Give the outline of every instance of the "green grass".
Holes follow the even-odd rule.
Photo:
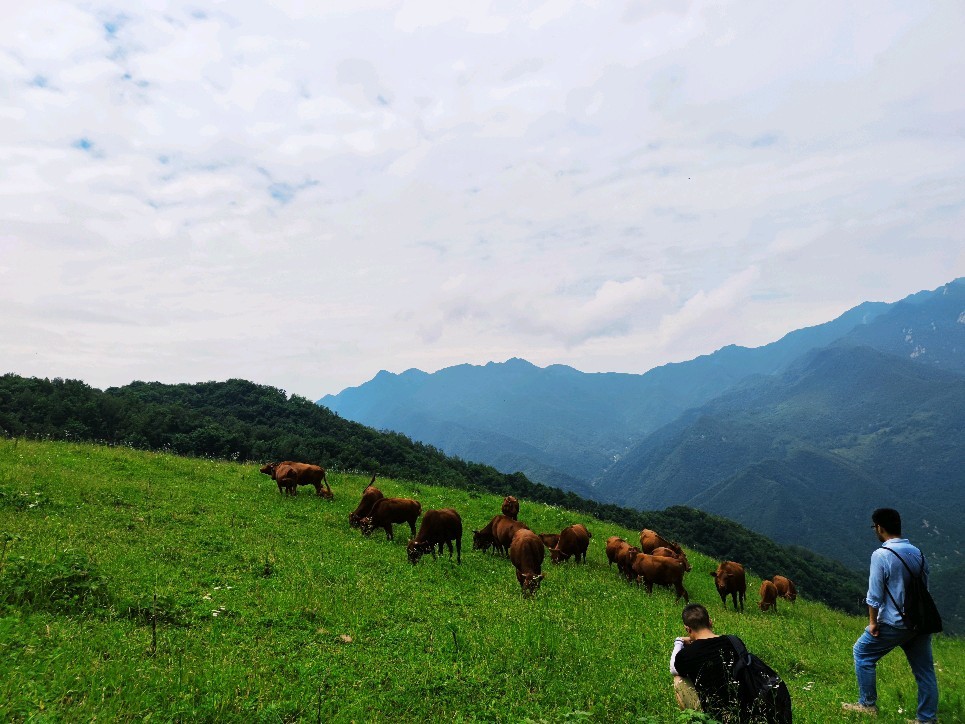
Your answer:
[[[509,561],[471,550],[471,533],[500,510],[496,497],[381,478],[377,483],[386,495],[416,497],[425,509],[455,506],[464,520],[463,564],[427,557],[414,567],[405,560],[406,526],[398,526],[392,543],[379,531],[366,539],[346,524],[368,477],[335,473],[330,476],[336,499],[328,503],[304,487],[296,498],[283,498],[258,467],[85,445],[0,439],[0,720],[5,721],[441,721],[676,721],[678,716],[669,681],[668,658],[674,637],[683,633],[672,592],[657,588],[652,596],[621,581],[607,565],[603,547],[609,534],[634,539],[638,533],[523,499],[519,516],[538,532],[557,531],[571,522],[585,522],[593,534],[587,566],[546,564],[547,577],[536,597],[524,601]],[[850,649],[864,622],[803,599],[770,615],[756,610],[758,580],[750,581],[747,611],[742,616],[723,608],[708,573],[717,563],[690,552],[694,571],[684,580],[692,600],[707,604],[718,632],[735,633],[785,677],[792,693],[796,722],[844,721],[839,702],[857,699]],[[965,720],[965,645],[959,638],[936,637],[942,722]],[[879,664],[881,722],[914,717],[915,684],[906,662],[897,652]]]

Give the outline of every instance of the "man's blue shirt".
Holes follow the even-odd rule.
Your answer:
[[[904,605],[905,586],[911,575],[895,554],[890,552],[884,548],[892,549],[903,559],[914,575],[922,571],[923,557],[919,549],[904,538],[886,540],[871,556],[869,582],[866,600],[867,604],[878,609],[877,623],[906,629],[895,601],[899,607]],[[924,579],[927,587],[928,565],[924,561]]]

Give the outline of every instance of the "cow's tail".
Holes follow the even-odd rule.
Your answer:
[[[328,481],[327,476],[327,472],[323,467],[322,472],[322,478],[325,483],[327,491],[331,493],[331,488]]]

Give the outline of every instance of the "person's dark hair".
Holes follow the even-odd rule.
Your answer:
[[[893,535],[901,536],[901,518],[898,511],[890,508],[878,508],[872,512],[872,521],[889,533]]]
[[[683,624],[687,627],[693,630],[708,629],[711,627],[709,614],[706,608],[700,604],[688,604],[683,608],[682,615]]]

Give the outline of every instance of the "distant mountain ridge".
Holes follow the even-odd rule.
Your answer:
[[[317,401],[346,418],[380,429],[394,430],[463,458],[486,461],[504,472],[520,471],[537,480],[588,495],[610,467],[655,430],[755,375],[774,375],[783,371],[806,352],[833,344],[864,345],[959,372],[965,372],[965,324],[959,320],[965,306],[965,278],[930,292],[921,292],[896,303],[865,302],[827,323],[793,331],[773,343],[752,349],[732,345],[687,362],[664,365],[641,375],[625,373],[584,373],[560,364],[540,368],[518,358],[482,366],[458,365],[430,374],[413,368],[397,375],[383,370],[368,382]]]

